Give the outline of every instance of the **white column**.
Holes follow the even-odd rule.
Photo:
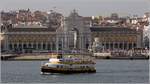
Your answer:
[[[84,35],[82,38],[82,48],[84,51]]]
[[[29,47],[29,43],[27,41],[26,45],[27,49]]]
[[[86,39],[84,35],[83,40],[83,49],[86,49]]]
[[[115,48],[115,42],[113,42],[113,51]]]
[[[44,41],[43,44],[44,46],[45,44],[45,48],[43,45],[43,49],[44,51],[46,48],[46,46]]]
[[[67,45],[68,47],[66,48],[70,49],[69,44],[70,46],[70,34],[68,34]]]
[[[45,49],[48,50],[48,44],[49,43],[45,42]]]
[[[81,35],[79,38],[79,49],[83,48],[82,47]]]
[[[111,46],[110,48],[110,42],[108,42],[108,48],[110,51]]]
[[[57,52],[59,48],[58,49],[59,45],[58,47],[59,44],[58,43],[59,39],[57,34],[56,38],[56,42],[55,43]]]
[[[120,42],[118,42],[117,44],[118,46],[118,50],[120,46]]]
[[[8,38],[6,34],[5,36],[4,39],[5,37],[4,42],[4,50],[8,50]]]
[[[63,40],[63,35],[61,38],[61,50],[63,50],[64,43]]]
[[[127,51],[129,48],[129,43],[127,41]]]
[[[43,50],[43,42],[41,42],[41,50]]]
[[[79,36],[79,49],[81,49],[81,36]]]
[[[142,39],[141,35],[137,35],[137,48],[141,48],[143,46],[141,45],[142,43],[141,37]]]
[[[66,44],[65,43],[65,39],[63,35],[63,51],[65,48]]]
[[[69,49],[68,46],[68,38],[69,38],[67,33],[65,40],[65,46],[66,50]]]
[[[17,42],[17,48],[19,48],[19,42]]]
[[[9,48],[10,43],[8,41],[8,50],[10,50],[10,46]]]
[[[23,45],[23,41],[21,44],[22,49],[24,49]]]
[[[30,42],[30,48],[33,48],[33,44],[34,43]]]
[[[84,49],[83,45],[84,47],[83,42],[83,36],[82,34],[81,40],[81,44],[82,48],[81,47],[82,51]]]
[[[23,41],[21,44],[22,50],[22,52],[24,52],[23,49],[24,51]]]
[[[38,50],[38,42],[36,42],[36,50]]]
[[[124,51],[124,41],[122,44],[122,48]]]
[[[12,43],[12,50],[14,50],[14,43]]]
[[[84,44],[83,43],[84,39],[82,34],[81,42],[82,46],[82,51],[84,48]]]
[[[134,43],[132,41],[132,44],[131,48],[134,48]]]
[[[50,50],[53,50],[52,46],[53,47],[52,42],[51,41],[50,44]]]
[[[106,42],[103,42],[104,46],[104,51],[106,48]]]
[[[86,48],[86,44],[87,44],[86,40],[86,36],[84,36],[83,39],[83,46],[85,50]]]

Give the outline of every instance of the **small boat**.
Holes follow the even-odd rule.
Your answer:
[[[65,74],[70,73],[95,73],[96,71],[95,66],[94,68],[95,62],[90,59],[85,59],[85,57],[83,58],[84,57],[80,58],[75,57],[77,56],[72,57],[72,56],[63,57],[62,54],[60,54],[56,57],[58,58],[50,58],[48,63],[45,63],[43,66],[42,64],[41,71],[43,74],[46,73],[67,73]]]

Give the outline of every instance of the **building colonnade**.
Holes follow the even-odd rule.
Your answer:
[[[21,49],[32,48],[36,50],[54,50],[55,48],[55,43],[51,42],[50,43],[44,42],[42,42],[38,43],[40,42],[32,43],[27,42],[25,43],[9,43],[8,46],[9,50],[17,49]]]
[[[89,47],[91,43],[91,40],[90,35],[88,39],[87,36],[89,34],[80,34],[77,38],[76,44],[74,44],[74,37],[72,33],[68,33],[66,34],[58,34],[56,38],[56,48],[58,48],[58,50],[64,50],[75,49],[73,48],[80,50],[88,49],[88,47]]]
[[[137,44],[133,42],[103,42],[101,43],[103,48],[106,50],[106,49],[113,50],[117,49],[124,50],[128,50],[134,48],[138,47],[137,46]]]

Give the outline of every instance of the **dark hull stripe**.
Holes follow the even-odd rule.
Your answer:
[[[95,73],[96,72],[95,68],[94,70],[85,70],[87,69],[81,70],[71,70],[73,69],[67,70],[60,69],[46,68],[41,68],[41,72],[45,73],[43,72],[48,73]]]

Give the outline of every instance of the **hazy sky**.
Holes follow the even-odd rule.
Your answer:
[[[80,15],[84,16],[101,15],[107,16],[111,14],[109,13],[114,13],[114,12],[118,13],[123,16],[130,15],[139,14],[137,15],[141,16],[146,12],[150,11],[150,0],[0,0],[0,10],[12,10],[25,9],[30,8],[32,10],[41,10],[46,11],[56,8],[55,10],[62,13],[66,16],[74,9],[76,9],[79,13]]]

